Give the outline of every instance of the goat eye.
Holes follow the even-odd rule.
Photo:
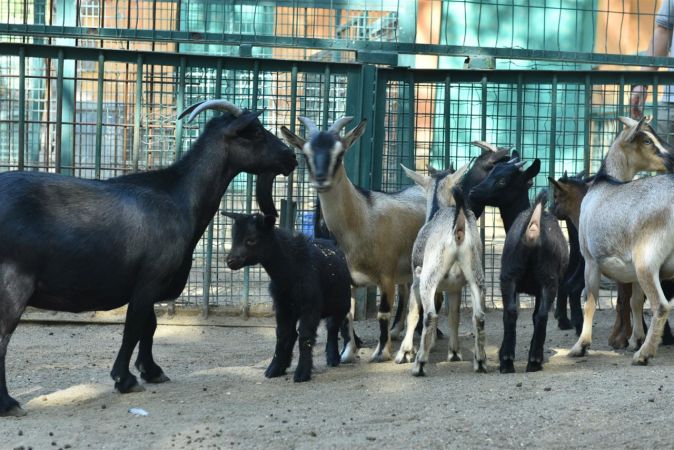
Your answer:
[[[506,181],[504,180],[499,180],[497,184],[500,188],[501,187],[506,185]]]
[[[257,240],[255,239],[248,239],[244,242],[249,246],[253,246],[257,244]]]
[[[643,143],[646,145],[652,145],[653,142],[649,139],[644,139]]]

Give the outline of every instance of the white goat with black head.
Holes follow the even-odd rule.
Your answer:
[[[448,292],[449,306],[448,314],[449,322],[449,361],[460,361],[458,334],[460,304],[462,288],[467,284],[470,288],[473,305],[473,320],[475,335],[474,369],[478,372],[486,372],[486,354],[484,348],[484,279],[481,261],[482,246],[474,214],[465,208],[463,193],[455,186],[467,171],[468,164],[452,174],[449,170],[438,172],[432,171],[429,177],[403,167],[407,175],[425,190],[427,199],[426,223],[419,232],[415,241],[412,254],[413,279],[405,337],[396,358],[397,363],[409,361],[413,358],[413,333],[419,318],[419,309],[423,307],[424,319],[420,348],[415,360],[413,375],[424,376],[424,366],[427,362],[429,353],[433,345],[438,317],[434,299],[437,292],[444,291]]]
[[[661,139],[643,118],[639,122],[625,117],[619,119],[626,127],[613,142],[601,167],[582,202],[579,223],[579,240],[581,252],[585,260],[585,282],[587,295],[581,336],[570,352],[571,356],[583,356],[592,341],[592,324],[601,273],[621,283],[633,283],[631,303],[634,327],[631,342],[637,348],[644,336],[641,315],[645,293],[651,303],[653,318],[644,343],[634,355],[633,364],[644,365],[655,353],[667,318],[673,303],[666,298],[659,280],[674,279],[674,178],[670,174],[632,180],[638,171],[670,171],[674,165],[674,149]]]
[[[409,263],[413,244],[418,231],[424,222],[425,198],[421,188],[413,186],[396,193],[386,193],[361,189],[353,185],[347,176],[343,163],[345,151],[364,133],[366,123],[365,119],[354,129],[341,136],[340,131],[353,117],[341,117],[326,131],[320,131],[310,119],[300,116],[310,138],[306,141],[283,126],[281,130],[286,140],[302,151],[306,159],[312,183],[318,192],[322,212],[328,228],[334,235],[338,245],[345,253],[354,286],[377,285],[382,292],[378,315],[380,327],[380,339],[370,361],[380,361],[391,360],[391,335],[389,331],[390,312],[396,284],[405,284],[411,282]],[[356,346],[352,341],[342,355],[342,362],[351,361]]]

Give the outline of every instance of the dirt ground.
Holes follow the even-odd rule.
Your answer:
[[[558,330],[552,316],[548,328],[548,361],[543,372],[523,374],[531,331],[530,309],[519,316],[516,374],[500,375],[497,369],[497,351],[501,338],[501,311],[491,311],[487,317],[489,374],[473,374],[469,315],[463,314],[461,329],[464,362],[446,363],[447,340],[437,341],[426,378],[412,378],[409,365],[366,363],[372,347],[361,350],[358,363],[327,369],[324,362],[322,332],[315,353],[316,372],[311,383],[293,384],[291,375],[268,381],[262,374],[273,352],[274,336],[273,320],[258,319],[243,327],[160,325],[155,336],[155,358],[173,380],[162,385],[146,385],[146,392],[122,395],[115,392],[108,374],[121,341],[122,325],[69,325],[22,323],[13,337],[8,354],[9,390],[28,412],[24,418],[0,418],[0,447],[128,449],[137,448],[366,448],[513,447],[578,448],[673,447],[674,438],[671,422],[674,387],[674,348],[661,348],[649,367],[631,367],[631,352],[614,352],[605,344],[614,312],[597,312],[593,349],[587,357],[573,360],[565,355],[576,339],[572,332]],[[379,328],[375,321],[356,323],[358,333],[372,346]],[[149,412],[147,417],[134,416],[127,411],[137,406]]]

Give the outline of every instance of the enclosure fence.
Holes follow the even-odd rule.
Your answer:
[[[98,179],[167,166],[186,152],[213,113],[201,115],[192,125],[176,120],[180,111],[196,101],[222,97],[249,109],[266,109],[260,120],[276,135],[283,124],[303,135],[297,116],[308,116],[324,128],[343,115],[355,116],[351,127],[368,118],[366,133],[345,156],[346,171],[355,184],[388,192],[410,184],[399,164],[424,171],[429,163],[437,168],[467,164],[481,151],[469,143],[477,139],[517,149],[525,161],[542,160],[542,169],[530,191],[531,198],[548,184],[547,176],[595,172],[620,126],[616,117],[629,114],[630,86],[647,84],[650,94],[646,112],[658,120],[660,95],[674,80],[673,73],[590,69],[605,63],[671,65],[671,59],[623,55],[612,47],[597,53],[595,41],[602,31],[595,25],[590,47],[566,41],[560,27],[552,51],[547,41],[538,49],[531,21],[542,14],[542,23],[554,23],[550,16],[579,29],[591,19],[613,14],[600,3],[579,1],[552,7],[545,2],[505,3],[430,1],[290,1],[189,2],[66,0],[41,1],[0,0],[0,170],[37,170]],[[217,214],[197,246],[188,283],[176,305],[239,314],[264,314],[272,311],[265,273],[257,267],[232,273],[223,262],[230,245],[231,220]],[[282,226],[311,235],[316,193],[310,185],[305,162],[298,154],[299,166],[290,177],[278,176],[274,192]],[[498,279],[504,234],[498,211],[488,207],[481,219],[488,304],[500,306]],[[487,55],[497,57],[496,70],[464,70],[447,63],[444,69],[412,69],[398,64],[425,53],[451,59],[451,55]],[[425,2],[441,8],[440,44],[420,44],[404,23],[416,24]],[[256,211],[252,196],[254,177],[243,173],[234,180],[222,200],[221,209],[234,212]],[[642,8],[622,15],[638,24],[650,16],[651,28],[657,1],[646,11]],[[472,42],[475,27],[497,33],[491,38]],[[526,31],[515,25],[515,16],[526,10]],[[457,30],[452,21],[464,23],[463,41],[457,44]],[[609,288],[601,293],[605,305],[613,294]]]

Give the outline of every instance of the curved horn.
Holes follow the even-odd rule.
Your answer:
[[[304,125],[309,137],[311,137],[319,133],[319,131],[314,121],[308,118],[309,117],[299,116],[298,118],[300,122]]]
[[[491,152],[495,152],[498,151],[498,147],[495,146],[487,142],[479,140],[478,140],[470,142],[473,144],[483,149]]]
[[[353,120],[353,116],[346,116],[340,118],[333,123],[333,125],[331,125],[327,131],[336,135],[339,135],[340,131],[352,120]]]
[[[243,110],[229,101],[222,99],[215,100],[203,101],[189,107],[179,115],[179,119],[183,117],[188,113],[190,113],[189,117],[187,121],[188,123],[192,122],[197,115],[206,110],[216,110],[230,113],[236,117],[243,115]]]
[[[518,161],[520,162],[515,162],[517,163],[513,164],[521,170],[526,163],[526,161]]]
[[[506,164],[511,164],[516,163],[520,160],[519,157],[514,157],[506,162],[508,163]]]

